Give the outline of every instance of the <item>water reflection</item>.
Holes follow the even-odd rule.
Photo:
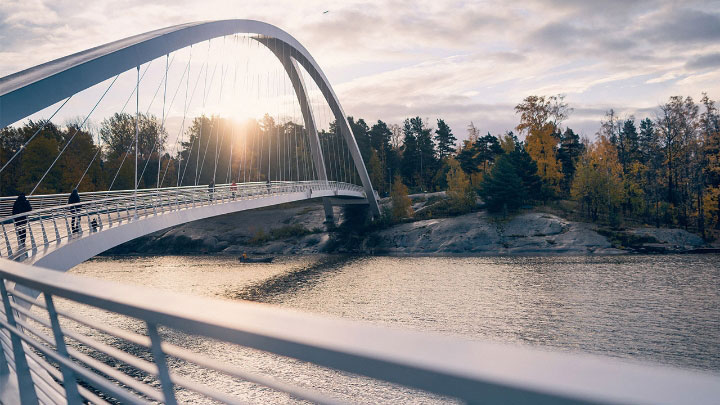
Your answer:
[[[99,258],[78,266],[72,272],[81,275],[230,300],[249,299],[302,310],[392,326],[457,335],[472,339],[539,345],[567,351],[580,351],[715,371],[720,370],[720,257],[711,255],[670,255],[664,256],[468,258],[318,257],[284,258],[270,264],[244,264],[231,257],[173,257]],[[252,371],[334,394],[346,400],[365,402],[446,402],[413,391],[309,365],[294,360],[163,330],[169,341]],[[173,362],[175,371],[229,391],[250,402],[287,403],[291,398],[248,383],[238,382],[181,362]],[[116,326],[144,333],[144,325],[129,319],[76,305],[71,309]],[[198,400],[189,392],[178,393],[184,402]]]

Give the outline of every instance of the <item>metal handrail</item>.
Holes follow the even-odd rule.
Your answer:
[[[52,246],[67,242],[82,236],[147,217],[199,206],[215,205],[294,192],[306,192],[310,198],[312,191],[322,190],[340,192],[341,190],[357,196],[364,196],[364,191],[360,186],[338,182],[322,181],[303,181],[299,182],[287,182],[224,184],[218,185],[211,189],[208,185],[157,189],[138,190],[137,195],[131,191],[123,191],[123,195],[94,199],[73,204],[63,204],[15,215],[0,217],[0,257],[25,260]],[[47,198],[58,199],[57,194]],[[23,229],[25,237],[23,241]]]
[[[238,398],[193,380],[192,375],[179,376],[167,363],[166,356],[188,362],[203,370],[215,370],[239,380],[267,386],[300,399],[321,403],[338,403],[333,396],[249,372],[166,342],[156,330],[161,328],[264,351],[341,371],[365,376],[471,402],[498,403],[697,403],[714,403],[720,395],[720,376],[668,367],[652,366],[593,356],[558,353],[524,347],[464,340],[459,338],[398,330],[356,322],[307,314],[255,303],[224,301],[165,292],[56,272],[0,259],[0,293],[6,305],[0,316],[1,364],[14,374],[22,387],[32,387],[33,393],[20,393],[32,397],[49,397],[60,386],[40,383],[37,376],[46,372],[57,377],[57,370],[45,362],[34,361],[27,370],[17,366],[15,359],[30,355],[29,346],[66,370],[60,380],[65,388],[82,379],[97,392],[132,403],[142,403],[155,397],[166,403],[175,403],[176,389],[184,389],[227,403],[240,403]],[[118,374],[122,368],[110,370],[71,348],[64,355],[53,342],[80,340],[100,353],[117,356],[121,362],[131,362],[132,353],[114,351],[85,333],[81,336],[67,324],[76,321],[104,333],[152,351],[151,368],[145,367],[152,380]],[[54,309],[54,298],[62,298],[141,321],[148,326],[146,335],[100,324],[96,321]],[[45,298],[34,303],[47,314],[49,322],[37,318],[38,311],[19,311],[17,300],[33,300],[17,290],[18,286],[39,290]],[[108,377],[92,373],[89,368],[101,369]],[[79,396],[87,398],[88,390],[79,390]]]

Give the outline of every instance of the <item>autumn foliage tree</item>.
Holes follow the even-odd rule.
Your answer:
[[[393,218],[397,220],[410,217],[414,214],[411,201],[408,195],[408,189],[403,182],[401,177],[399,175],[394,178],[391,192],[392,210]]]

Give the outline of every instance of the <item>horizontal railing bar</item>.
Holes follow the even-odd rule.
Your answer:
[[[209,369],[215,370],[234,377],[245,380],[252,383],[268,387],[278,391],[287,393],[296,398],[320,404],[339,404],[343,402],[330,397],[314,393],[309,390],[290,385],[271,378],[258,375],[243,370],[237,367],[213,361],[198,355],[190,351],[163,341],[162,346],[163,351],[167,354]]]
[[[156,365],[147,361],[138,358],[107,344],[94,340],[89,337],[62,327],[61,330],[64,335],[73,339],[99,352],[113,357],[137,369],[154,376],[158,376],[158,370]],[[48,328],[52,328],[50,322],[36,318],[32,313],[18,306],[13,306],[14,309]],[[48,336],[48,343],[53,343]]]
[[[132,192],[128,192],[127,195],[116,196],[99,199],[93,199],[72,204],[60,204],[55,206],[37,209],[24,213],[8,216],[0,217],[0,221],[6,223],[10,222],[16,218],[31,215],[36,216],[40,216],[50,212],[59,210],[68,211],[75,209],[81,209],[85,206],[89,205],[93,206],[102,205],[99,203],[109,203],[125,201],[134,203],[136,197]],[[180,188],[172,188],[160,189],[167,193],[161,193],[154,189],[149,189],[147,192],[137,195],[137,198],[154,197],[158,197],[164,195],[170,195],[183,193],[189,191],[194,192],[198,192],[202,195],[208,195],[213,193],[228,192],[232,192],[231,185],[218,185],[213,192],[209,191],[206,186],[199,186],[186,189]],[[284,184],[270,183],[269,190],[282,189],[290,185]],[[246,186],[244,188],[263,190],[262,184]],[[362,191],[362,187],[351,185],[350,190]],[[332,186],[334,182],[329,182],[323,186]],[[314,186],[312,184],[299,184],[298,185]],[[236,191],[240,193],[240,188]]]
[[[163,396],[160,392],[154,390],[148,386],[121,372],[69,346],[67,349],[70,356],[101,372],[143,394],[157,400],[162,400]],[[129,362],[127,358],[132,356],[106,345],[95,342],[94,343],[104,346],[104,350],[91,347],[101,353],[107,354],[117,358],[113,353],[122,352],[121,356],[126,358],[120,360],[144,372],[157,376],[157,367],[150,363],[140,359],[132,358]],[[21,320],[15,320],[21,326],[49,344],[54,345],[54,340],[38,331],[33,327]],[[70,336],[67,330],[65,335]],[[78,340],[76,337],[71,338]],[[152,370],[154,367],[154,375]],[[88,344],[81,341],[81,343]]]
[[[145,403],[148,402],[124,390],[120,387],[105,380],[98,375],[76,364],[72,361],[47,348],[0,318],[0,325],[23,340],[23,341],[57,362],[70,368],[75,372],[87,379],[90,383],[100,387],[110,393],[117,396],[121,399],[134,403],[138,402]]]
[[[314,393],[309,390],[290,385],[271,378],[253,374],[239,368],[214,362],[195,353],[164,341],[161,346],[166,354],[195,364],[216,371],[282,392],[289,394],[294,397],[320,404],[336,404],[343,403],[338,400]],[[130,355],[116,348],[65,328],[60,328],[63,334],[98,351],[109,355],[117,359],[154,376],[158,376],[158,370],[156,365]],[[132,336],[133,332],[125,332],[129,339],[124,339],[147,348],[143,343],[149,343],[149,338],[140,335]],[[18,311],[46,327],[51,328],[50,322],[37,318],[30,312],[21,307],[13,306]],[[122,338],[119,334],[105,332],[113,336]],[[176,381],[176,384],[184,386],[184,382]],[[96,328],[84,322],[80,322],[88,326]],[[148,342],[142,342],[144,337]],[[113,332],[123,331],[119,329]],[[65,316],[56,310],[61,315]]]
[[[310,362],[314,364],[471,401],[488,401],[488,396],[509,401],[532,398],[536,401],[555,401],[620,403],[645,402],[664,403],[681,402],[691,394],[694,403],[713,403],[708,399],[720,397],[720,378],[709,374],[666,367],[646,366],[591,356],[555,353],[515,346],[466,341],[461,339],[415,332],[401,331],[349,321],[299,313],[255,303],[221,301],[164,292],[162,300],[158,300],[157,291],[139,286],[129,286],[45,270],[0,259],[0,275],[7,279],[41,291],[138,319],[146,320],[190,334],[208,337]],[[639,383],[628,386],[630,379]]]
[[[116,371],[112,368],[72,348],[68,348],[68,352],[79,360],[129,386],[139,392],[152,397],[153,391],[130,377]],[[98,342],[92,342],[105,347],[97,348],[88,343],[93,340],[89,338],[85,339],[78,339],[77,334],[69,331],[64,331],[65,335],[81,342],[102,353],[108,354],[132,366],[141,370],[153,374],[145,368],[155,368],[154,375],[157,375],[157,368],[151,363],[146,362],[140,366],[132,360],[139,360],[119,350]],[[50,345],[54,347],[54,340],[38,331],[22,320],[16,320],[25,330],[29,331]],[[36,318],[33,314],[21,307],[13,306],[14,309],[44,326],[50,328],[51,326],[49,322]],[[152,399],[162,400],[162,396],[158,393],[158,397]],[[120,358],[116,355],[120,352]],[[129,356],[131,361],[127,361]]]
[[[64,379],[61,372],[51,365],[45,360],[32,351],[26,351],[26,355],[40,367],[47,372],[54,378],[64,384]],[[93,403],[98,404],[106,404],[108,403],[88,390],[81,386],[77,386],[81,395],[89,400]],[[3,339],[7,339],[8,348],[10,344],[8,337],[4,333],[0,333]],[[2,340],[5,344],[6,340]]]
[[[150,348],[150,340],[148,337],[108,325],[99,324],[72,314],[62,310],[56,309],[56,312],[64,317],[91,328],[96,329],[102,332],[115,337],[120,338],[148,349]]]

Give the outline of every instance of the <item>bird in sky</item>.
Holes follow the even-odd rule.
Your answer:
[[[326,14],[330,11],[328,10],[327,10],[322,13],[325,14]]]

